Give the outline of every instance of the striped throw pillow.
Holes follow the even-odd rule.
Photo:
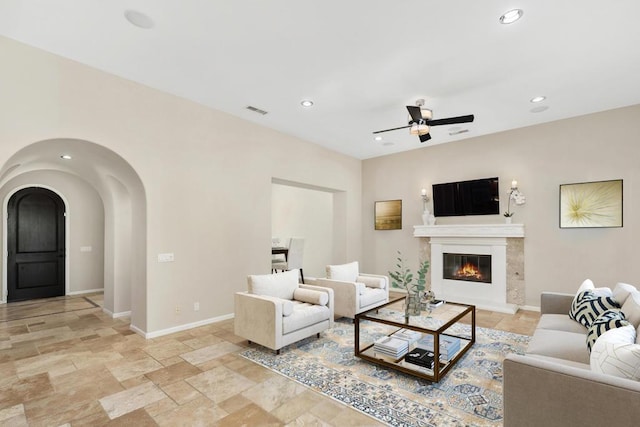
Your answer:
[[[572,303],[569,313],[570,318],[574,319],[586,327],[589,328],[595,319],[608,310],[620,309],[620,305],[611,297],[607,296],[600,296],[588,289],[577,294]]]
[[[617,328],[630,325],[630,324],[625,318],[624,314],[618,309],[614,310],[607,310],[596,319],[592,323],[588,330],[586,341],[590,353],[598,337],[607,331]]]

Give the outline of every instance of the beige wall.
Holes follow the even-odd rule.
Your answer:
[[[542,290],[575,291],[583,279],[590,278],[600,285],[613,286],[618,280],[640,284],[640,274],[636,259],[640,220],[636,214],[639,210],[640,160],[640,105],[626,108],[440,145],[430,146],[404,153],[363,161],[363,258],[367,269],[382,273],[392,268],[396,250],[402,250],[414,269],[417,264],[418,239],[412,237],[413,225],[421,224],[421,206],[420,189],[437,183],[496,176],[500,177],[501,211],[506,211],[507,192],[512,179],[518,179],[520,189],[526,197],[526,205],[515,207],[514,223],[525,223],[525,259],[526,305],[539,306],[539,295]],[[559,184],[614,179],[624,179],[624,227],[607,229],[559,229]],[[403,198],[403,229],[399,231],[373,231],[372,211],[374,200]],[[440,218],[437,223],[502,223],[502,215]]]
[[[43,186],[57,193],[65,202],[67,231],[66,249],[67,253],[66,289],[69,294],[80,293],[92,290],[99,290],[103,289],[104,227],[104,207],[98,193],[86,182],[73,175],[58,171],[43,170],[24,173],[8,181],[0,190],[0,198],[5,208],[10,196],[20,189],[33,186]],[[0,264],[1,277],[5,278],[4,263]],[[81,247],[91,247],[91,251],[80,251]],[[0,234],[0,241],[4,241],[7,236]],[[0,228],[0,233],[5,230]]]
[[[144,274],[131,274],[132,322],[142,330],[151,333],[231,314],[233,310],[233,292],[246,289],[246,275],[270,271],[271,211],[271,183],[274,178],[343,191],[338,205],[345,208],[341,217],[341,239],[333,244],[338,257],[359,259],[361,244],[361,162],[289,136],[72,62],[0,37],[0,53],[3,59],[0,78],[0,165],[25,146],[49,138],[75,138],[99,144],[118,154],[138,173],[146,194],[146,217],[141,225],[133,223],[132,228],[146,227]],[[157,254],[168,252],[175,253],[175,263],[157,263]],[[193,302],[200,302],[200,311],[193,311]],[[133,221],[137,221],[140,210],[134,208]],[[144,319],[136,319],[136,312],[144,314]]]

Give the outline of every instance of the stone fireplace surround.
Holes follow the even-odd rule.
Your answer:
[[[524,224],[465,224],[463,225],[452,225],[414,226],[414,237],[420,238],[420,260],[429,259],[431,266],[431,275],[427,277],[428,281],[427,286],[433,290],[437,298],[476,305],[477,308],[514,314],[520,305],[524,304]],[[488,254],[492,256],[492,284],[443,279],[443,256],[444,252],[467,254]]]

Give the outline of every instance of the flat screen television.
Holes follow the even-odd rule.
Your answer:
[[[499,214],[499,186],[498,177],[438,184],[433,184],[432,188],[434,212],[434,216],[438,217],[453,216],[476,215],[488,215]]]

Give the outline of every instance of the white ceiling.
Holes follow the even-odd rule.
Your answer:
[[[0,34],[122,77],[165,91],[362,159],[640,103],[640,0],[563,0],[547,1],[478,0],[180,0],[0,0]],[[422,144],[405,129],[384,134],[384,141],[374,141],[372,131],[405,125],[407,121],[406,105],[413,105],[418,98],[426,99],[426,107],[433,109],[434,119],[475,113],[475,123],[457,126],[469,132],[452,137],[452,125],[431,128],[432,141]],[[125,10],[139,10],[155,22],[154,29],[136,28],[124,19]],[[513,8],[524,9],[523,19],[511,25],[499,24],[499,15]],[[264,116],[245,110],[248,104],[269,112]],[[314,107],[306,109],[299,104],[302,99],[313,99]],[[538,94],[548,98],[538,105],[528,101]],[[532,108],[546,106],[547,111],[532,113]]]

